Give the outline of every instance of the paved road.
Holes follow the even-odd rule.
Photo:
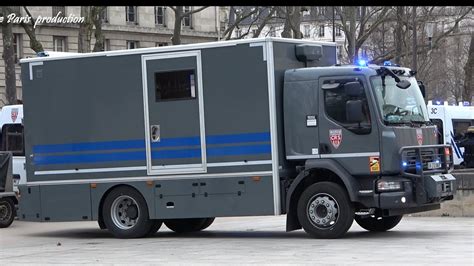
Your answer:
[[[358,264],[367,263],[376,265],[389,264],[421,264],[474,265],[474,218],[430,217],[405,217],[399,225],[390,232],[380,233],[371,233],[363,230],[355,222],[344,239],[329,240],[311,239],[301,230],[288,233],[284,232],[285,216],[276,217],[255,217],[219,218],[205,231],[185,236],[178,236],[164,226],[155,236],[143,239],[120,240],[112,238],[106,231],[100,230],[95,222],[45,223],[16,222],[9,228],[0,230],[0,265],[16,263],[28,264],[35,263],[54,263],[69,264],[73,263],[168,264],[282,264]]]

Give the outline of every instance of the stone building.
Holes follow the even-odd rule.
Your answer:
[[[174,26],[174,12],[169,7],[161,6],[108,6],[103,15],[103,30],[105,37],[105,50],[118,50],[171,45],[171,38]],[[220,7],[209,7],[183,19],[181,34],[181,40],[183,44],[213,41],[217,41],[220,23],[219,19]],[[79,25],[72,23],[44,23],[38,25],[35,31],[38,39],[42,44],[45,51],[78,52],[78,39]],[[60,15],[76,17],[81,17],[81,6],[31,6],[27,8],[34,18],[54,17],[61,11]],[[17,58],[34,57],[35,53],[30,47],[29,38],[21,25],[13,23],[15,51]],[[5,76],[4,61],[0,59],[0,106],[5,105]],[[22,99],[20,72],[19,64],[17,63],[16,71],[17,81],[17,99]],[[19,17],[27,16],[25,10],[17,6],[14,13],[19,13]],[[185,11],[195,9],[200,7],[184,6]],[[0,43],[0,54],[3,53],[3,39]],[[95,41],[93,38],[90,44],[94,45]]]

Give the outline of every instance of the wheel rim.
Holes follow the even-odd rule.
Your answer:
[[[0,204],[0,220],[8,220],[10,217],[10,213],[9,209],[10,209],[8,205],[4,204]]]
[[[126,230],[133,228],[137,223],[139,219],[140,213],[140,209],[137,203],[133,198],[126,195],[121,195],[113,201],[111,208],[111,217],[114,225],[121,229]]]
[[[307,215],[312,224],[316,227],[320,229],[328,229],[334,226],[338,220],[339,214],[339,207],[338,203],[330,194],[320,193],[315,195],[308,201],[307,208]]]

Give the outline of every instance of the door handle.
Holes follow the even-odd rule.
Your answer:
[[[152,125],[150,131],[151,129],[151,141],[154,142],[160,142],[160,126],[158,125]]]

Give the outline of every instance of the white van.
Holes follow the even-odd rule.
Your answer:
[[[26,182],[25,161],[23,120],[23,105],[7,105],[3,107],[0,112],[0,150],[5,151],[11,151],[13,156],[13,171],[14,191],[17,191],[17,184],[25,184]]]
[[[438,135],[440,143],[452,145],[455,166],[464,166],[464,161],[463,156],[464,148],[457,145],[457,142],[463,137],[469,126],[474,126],[474,106],[469,106],[462,102],[457,105],[450,105],[446,102],[436,101],[428,101],[427,109],[430,120],[437,125],[439,133]]]

